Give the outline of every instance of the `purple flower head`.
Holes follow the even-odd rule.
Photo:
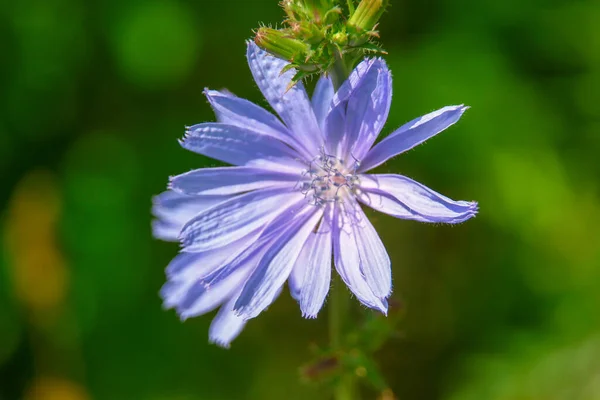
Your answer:
[[[392,92],[391,75],[383,59],[365,59],[335,94],[329,77],[320,78],[311,100],[301,83],[287,90],[294,70],[279,74],[287,63],[265,53],[252,43],[248,43],[247,57],[255,81],[279,118],[257,105],[228,93],[206,90],[206,95],[218,118],[217,123],[203,123],[189,127],[180,143],[187,149],[234,166],[199,169],[171,178],[169,190],[157,196],[154,203],[154,235],[165,240],[181,240],[183,250],[167,267],[168,280],[160,292],[166,308],[175,308],[182,320],[203,314],[221,306],[210,328],[209,340],[226,347],[240,333],[246,321],[257,316],[269,306],[279,294],[286,281],[305,318],[316,318],[329,290],[333,257],[336,271],[360,302],[385,314],[387,310],[387,299],[392,291],[390,259],[376,231],[363,212],[359,203],[399,218],[436,223],[461,223],[477,214],[477,203],[452,200],[404,176],[391,174],[366,174],[369,170],[425,141],[456,122],[468,107],[448,106],[407,123],[377,144],[373,145],[388,116]]]

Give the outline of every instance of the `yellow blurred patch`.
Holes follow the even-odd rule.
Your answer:
[[[86,392],[85,388],[78,384],[70,381],[59,378],[45,377],[41,377],[34,381],[27,390],[24,396],[24,400],[89,400],[90,396]]]
[[[16,187],[9,205],[5,234],[5,242],[11,261],[14,291],[17,298],[31,311],[45,311],[55,308],[63,303],[67,288],[68,278],[64,259],[58,247],[56,234],[62,203],[54,176],[48,171],[35,171],[26,175]]]

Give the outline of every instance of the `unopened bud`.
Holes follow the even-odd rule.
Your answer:
[[[356,28],[360,31],[368,32],[374,29],[388,4],[388,0],[361,0],[361,1],[348,21],[348,25]]]
[[[266,27],[262,27],[257,30],[254,41],[261,48],[277,57],[290,62],[302,62],[307,57],[310,50],[309,45],[292,37],[286,32]]]
[[[339,46],[345,46],[348,42],[348,35],[344,32],[338,32],[332,35],[332,41]]]

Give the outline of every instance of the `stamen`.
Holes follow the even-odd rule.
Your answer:
[[[345,197],[353,192],[358,181],[357,170],[360,166],[360,161],[351,155],[354,161],[351,167],[347,166],[344,161],[326,153],[323,145],[320,149],[319,154],[309,161],[304,161],[308,168],[301,173],[301,177],[296,186],[303,195],[309,199],[309,204],[317,206],[323,206],[327,204],[336,202],[341,203]]]

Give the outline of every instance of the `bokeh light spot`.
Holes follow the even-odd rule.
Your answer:
[[[121,74],[131,82],[144,87],[152,88],[166,86],[180,82],[190,73],[196,61],[200,44],[198,26],[196,21],[192,20],[190,12],[179,2],[153,1],[138,3],[122,13],[121,17],[115,26],[112,39],[114,49]]]

